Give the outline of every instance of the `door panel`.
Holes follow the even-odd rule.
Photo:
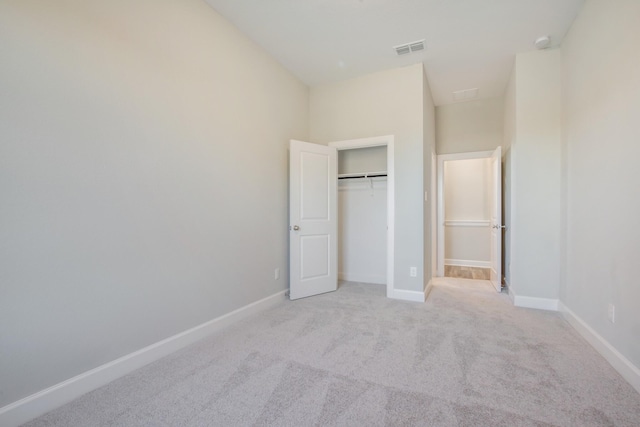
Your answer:
[[[330,156],[306,152],[300,152],[301,169],[300,167],[301,175],[301,220],[321,220],[328,221],[330,217],[329,210],[329,188],[327,184],[329,183]]]
[[[503,228],[502,223],[502,194],[501,187],[502,183],[501,174],[501,147],[498,147],[494,152],[491,158],[491,227],[491,262],[490,281],[499,293],[502,288],[502,232]]]
[[[296,299],[337,290],[337,152],[335,148],[301,141],[291,140],[290,145],[290,299]]]
[[[304,280],[329,276],[330,272],[330,239],[328,235],[315,235],[311,236],[300,236],[301,262],[301,279]]]

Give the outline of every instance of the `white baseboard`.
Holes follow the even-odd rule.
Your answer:
[[[427,284],[425,287],[424,292],[425,302],[428,297],[430,293],[433,288],[433,277]]]
[[[386,296],[393,299],[425,303],[427,293],[431,290],[431,280],[425,287],[422,291],[411,291],[407,290],[393,289],[390,294]]]
[[[558,307],[559,301],[555,299],[540,298],[534,297],[514,296],[514,305],[518,307],[529,308],[552,311],[558,311]]]
[[[490,261],[463,260],[455,259],[445,259],[445,265],[455,266],[472,267],[487,268],[491,268],[491,264]]]
[[[0,426],[7,427],[18,426],[65,404],[79,397],[84,394],[109,383],[137,369],[172,353],[249,316],[275,306],[285,299],[286,289],[275,294],[240,308],[231,312],[117,359],[74,377],[0,408]]]
[[[559,307],[559,299],[553,299],[534,297],[522,296],[518,296],[513,289],[509,287],[508,292],[510,298],[513,304],[518,307],[529,308],[551,311],[558,311]]]
[[[559,309],[563,316],[572,327],[588,342],[609,362],[616,371],[640,393],[640,369],[634,365],[608,342],[585,322],[560,301]]]
[[[338,275],[338,279],[341,280],[353,282],[367,283],[378,284],[387,284],[387,276],[372,275],[368,275],[354,274],[349,273],[339,272]]]

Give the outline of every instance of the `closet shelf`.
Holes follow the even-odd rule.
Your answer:
[[[351,179],[366,178],[387,177],[387,172],[385,171],[379,171],[375,172],[368,172],[356,173],[338,174],[338,179]]]

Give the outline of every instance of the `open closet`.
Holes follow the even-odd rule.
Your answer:
[[[338,277],[342,280],[379,284],[387,284],[388,238],[388,204],[387,145],[338,150]]]

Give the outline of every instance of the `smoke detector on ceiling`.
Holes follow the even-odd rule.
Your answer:
[[[538,49],[544,49],[550,46],[550,41],[551,41],[549,36],[544,36],[537,38],[534,42],[534,46]]]
[[[416,41],[396,46],[393,47],[399,57],[400,56],[425,50],[425,39]]]

